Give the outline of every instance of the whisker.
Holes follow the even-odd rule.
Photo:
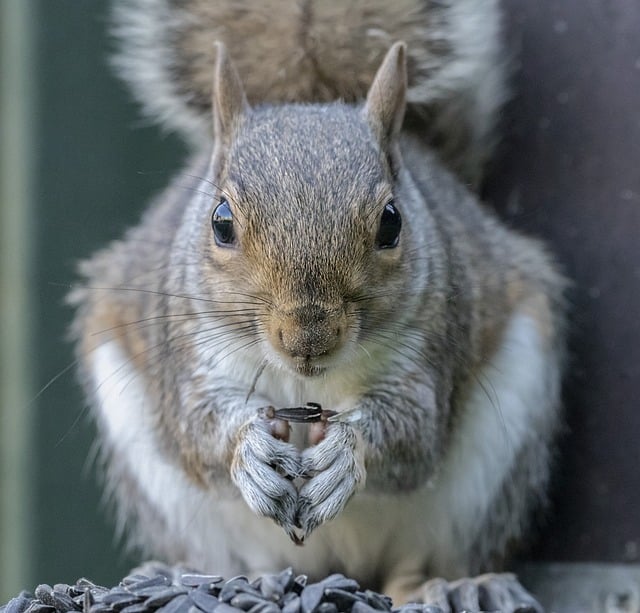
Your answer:
[[[183,175],[194,179],[198,181],[202,181],[208,184],[216,190],[226,198],[232,205],[237,205],[237,202],[232,198],[230,193],[223,189],[221,185],[216,183],[209,178],[184,172]],[[211,194],[212,198],[215,194]]]
[[[192,295],[182,294],[177,294],[144,288],[139,288],[127,286],[100,286],[78,285],[62,283],[51,283],[53,285],[70,289],[79,289],[95,291],[109,291],[136,292],[168,298],[174,298],[194,301],[198,301],[213,304],[256,304],[253,302],[249,302],[226,300],[220,300],[209,298],[204,298]],[[246,294],[247,297],[251,295]]]
[[[184,172],[184,176],[188,176],[197,180],[202,181],[210,185],[229,201],[232,206],[237,209],[244,214],[246,214],[241,205],[239,201],[231,197],[231,194],[222,188],[222,186],[216,183],[207,177],[202,177]],[[217,194],[211,194],[211,199]]]
[[[251,397],[255,391],[256,387],[258,381],[265,369],[268,363],[267,359],[264,359],[258,367],[250,388],[247,395],[245,400],[245,404],[249,404],[248,403]]]
[[[176,184],[175,187],[181,189],[202,195],[212,199],[214,198],[214,194],[209,193],[202,190],[196,187],[184,184]]]
[[[365,330],[370,340],[405,357],[410,357],[397,348],[398,338],[392,335],[394,329],[401,329],[405,332],[410,332],[412,337],[425,343],[433,342],[433,338],[424,331],[416,328],[414,324],[405,322],[392,322],[386,332],[378,328],[373,328],[369,330]],[[503,436],[508,439],[505,419],[500,404],[500,399],[489,377],[485,374],[479,373],[469,359],[467,359],[461,351],[456,351],[454,355],[456,362],[467,370],[498,415],[502,425]],[[400,346],[406,349],[410,349],[414,354],[418,355],[429,364],[433,365],[425,354],[417,351],[414,347],[401,342]],[[462,349],[456,338],[446,331],[443,336],[452,347]],[[490,361],[486,361],[485,367],[493,367]]]
[[[252,323],[247,325],[218,332],[217,328],[213,328],[209,330],[200,330],[193,332],[186,333],[170,339],[168,342],[172,350],[178,350],[194,348],[215,342],[225,342],[229,336],[235,337],[239,335],[248,336],[247,332],[251,332],[255,331],[255,325]],[[214,331],[218,334],[211,334],[205,337],[198,339],[194,342],[190,341],[179,343],[176,341],[183,341],[189,337],[203,334],[209,331]],[[231,342],[237,339],[232,338]],[[218,349],[217,345],[214,349]]]
[[[73,421],[62,435],[54,445],[54,449],[58,449],[60,445],[62,445],[71,433],[76,427],[80,422],[80,421],[87,413],[90,407],[85,403],[77,414]]]
[[[222,361],[227,359],[231,355],[239,351],[256,345],[260,343],[260,338],[255,338],[249,342],[240,346],[233,350],[228,352],[222,356],[215,362],[211,365],[214,367],[218,365]]]
[[[222,312],[213,310],[187,313],[174,313],[152,316],[116,325],[91,333],[90,336],[95,336],[118,330],[135,326],[140,329],[148,326],[138,326],[142,324],[164,323],[168,320],[174,320],[179,321],[184,319],[189,320],[203,319],[212,318],[213,315],[222,315],[225,317],[241,315],[257,315],[255,309],[248,309],[226,310]]]
[[[29,404],[33,403],[37,400],[55,383],[63,376],[78,365],[80,361],[80,358],[75,358],[72,362],[68,364],[61,370],[47,381],[31,399],[30,398]]]

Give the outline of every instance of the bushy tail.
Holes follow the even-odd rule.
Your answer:
[[[504,52],[501,45],[499,0],[115,0],[115,32],[120,48],[114,60],[119,72],[130,85],[148,115],[197,144],[210,139],[210,106],[215,40],[224,41],[243,80],[250,103],[346,101],[362,100],[384,55],[392,43],[401,39],[408,44],[409,104],[408,120],[420,127],[447,163],[467,180],[476,182],[494,143],[496,116],[506,97]]]

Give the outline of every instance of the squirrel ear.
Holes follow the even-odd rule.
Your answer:
[[[368,92],[364,109],[364,116],[377,136],[383,148],[387,148],[394,140],[400,131],[404,117],[406,101],[407,78],[406,57],[406,45],[402,42],[396,42],[389,50],[379,68]]]
[[[212,101],[214,134],[214,138],[218,141],[225,141],[232,135],[239,118],[250,110],[240,78],[230,58],[224,43],[217,41],[215,45],[216,49],[216,62],[213,83]]]

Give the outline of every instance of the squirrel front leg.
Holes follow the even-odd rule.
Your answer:
[[[368,482],[372,488],[384,491],[408,491],[427,478],[435,451],[440,446],[436,432],[437,414],[433,386],[426,382],[405,384],[399,391],[397,383],[386,386],[382,382],[378,388],[361,397],[354,409],[347,412],[355,419],[341,421],[339,414],[333,422],[327,422],[321,435],[315,435],[321,441],[306,449],[302,455],[303,475],[309,479],[300,490],[298,504],[298,522],[306,537],[318,526],[338,516],[354,494]]]
[[[295,531],[298,500],[298,493],[292,481],[302,473],[299,451],[288,440],[288,423],[268,417],[263,410],[239,428],[231,466],[231,477],[247,504],[255,513],[272,519],[281,526],[294,542],[299,543],[299,538]]]
[[[355,492],[364,485],[366,476],[364,457],[364,445],[357,431],[348,423],[335,422],[325,424],[321,442],[305,450],[302,455],[302,464],[303,476],[309,479],[300,490],[298,502],[298,523],[305,538],[316,528],[339,515]]]

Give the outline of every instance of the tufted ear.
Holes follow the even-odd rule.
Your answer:
[[[378,139],[382,148],[388,151],[400,131],[404,117],[406,102],[407,76],[406,59],[406,45],[402,42],[397,42],[390,48],[378,70],[368,93],[364,109],[364,115]]]
[[[248,113],[250,110],[240,78],[230,58],[224,43],[217,41],[215,45],[216,49],[216,62],[214,74],[212,101],[214,136],[216,142],[227,143],[231,140],[237,124],[242,115]]]

